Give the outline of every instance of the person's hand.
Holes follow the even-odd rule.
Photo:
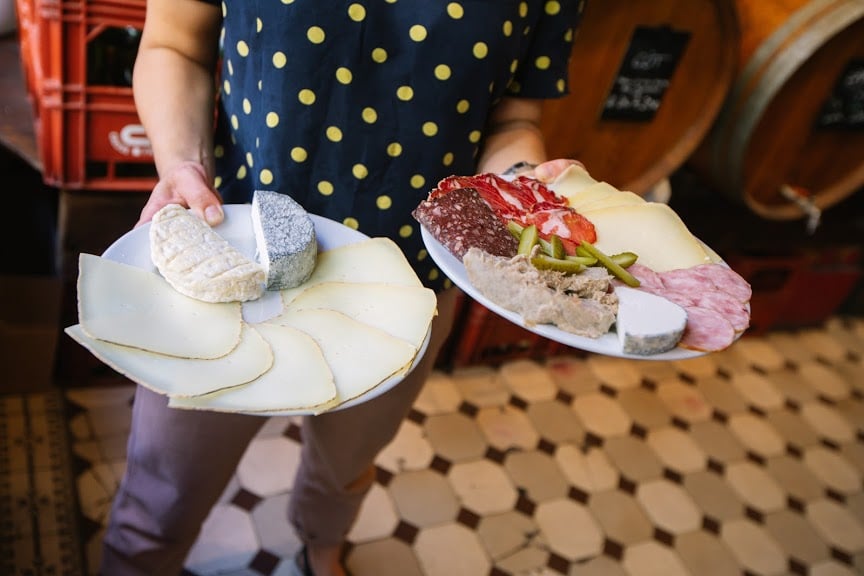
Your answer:
[[[534,177],[538,180],[545,183],[549,183],[554,180],[569,167],[575,165],[585,168],[582,163],[574,159],[554,159],[539,164],[534,168],[533,173]]]
[[[212,226],[222,222],[224,215],[221,205],[221,199],[210,185],[203,166],[194,162],[184,162],[176,166],[163,176],[156,185],[142,211],[136,227],[150,221],[155,213],[168,204],[175,203],[191,209],[198,216]]]

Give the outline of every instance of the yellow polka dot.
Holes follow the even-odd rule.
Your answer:
[[[234,74],[233,63],[230,59],[227,62],[227,64],[229,75],[233,75]]]
[[[494,82],[490,82],[489,86],[488,87],[488,91],[491,95],[494,92],[495,84]]]
[[[348,217],[344,219],[342,223],[346,226],[355,230],[359,229],[359,223],[355,218],[351,217]]]
[[[400,86],[397,90],[396,94],[399,99],[403,101],[409,101],[413,98],[414,94],[413,89],[409,86]]]
[[[280,51],[274,53],[272,58],[272,62],[275,68],[280,69],[284,67],[287,63],[287,58],[285,54]]]
[[[566,88],[566,84],[564,80],[563,79],[559,79],[556,83],[556,88],[559,93],[563,93],[564,92]]]
[[[262,86],[263,86],[262,80],[259,80],[257,84],[257,88],[260,92],[262,90]]]
[[[337,81],[344,85],[350,84],[352,82],[353,76],[352,72],[347,68],[343,67],[339,67],[336,71],[336,77]]]
[[[525,18],[527,15],[528,11],[528,7],[527,3],[523,1],[524,2],[520,2],[519,7],[519,13],[520,17]]]
[[[470,104],[468,100],[463,99],[458,102],[456,108],[458,113],[462,114],[466,113],[469,109],[470,108]]]
[[[531,29],[531,27],[529,26],[525,26],[525,27],[523,30],[523,34],[524,36],[528,36]]]
[[[310,105],[314,103],[316,98],[315,94],[312,90],[308,89],[302,89],[298,94],[298,98],[300,102],[306,105]]]
[[[405,238],[406,238],[410,237],[413,233],[413,227],[409,225],[404,225],[400,227],[399,232],[398,232],[400,237]]]
[[[392,142],[387,147],[387,154],[392,157],[399,157],[402,153],[403,149],[401,144],[397,142]]]
[[[428,256],[428,252],[426,249],[422,249],[418,252],[417,257],[417,261],[421,261],[425,260]]]
[[[308,155],[307,151],[301,147],[293,147],[290,153],[291,158],[296,162],[303,162],[307,159]]]
[[[439,275],[440,274],[438,269],[437,268],[433,268],[428,274],[428,278],[430,281],[434,281],[438,279]]]
[[[218,189],[221,185],[222,184],[222,180],[221,176],[217,176],[214,180],[214,187]]]
[[[327,138],[333,142],[340,142],[343,137],[343,133],[337,126],[331,126],[326,129],[326,134]]]
[[[348,10],[348,14],[351,19],[356,22],[360,22],[364,20],[366,16],[366,10],[364,6],[355,3],[350,5]]]
[[[249,52],[249,48],[245,41],[242,40],[237,42],[236,46],[236,50],[238,54],[242,57],[248,56]]]
[[[289,5],[287,4],[292,4],[295,0],[281,0],[283,4]]]
[[[574,32],[572,28],[569,28],[566,33],[565,32],[564,38],[566,42],[572,42],[574,37],[573,34]]]
[[[538,69],[545,70],[549,68],[551,62],[549,56],[541,56],[535,59],[535,65]]]
[[[251,153],[252,152],[247,152],[246,157],[246,162],[249,167],[253,167],[254,165],[254,159]]]
[[[515,73],[518,68],[519,64],[519,60],[515,59],[511,62],[510,69],[510,73]]]
[[[219,145],[214,148],[214,157],[217,158],[223,158],[224,156],[225,151],[223,146]]]
[[[377,63],[382,63],[386,62],[388,56],[386,51],[382,48],[375,48],[372,52],[372,59]]]
[[[265,122],[268,128],[272,128],[276,127],[279,123],[279,117],[277,113],[273,112],[269,112],[265,118]]]
[[[376,198],[376,204],[379,209],[384,210],[391,208],[392,204],[392,200],[389,196],[383,195]]]
[[[263,27],[263,23],[261,19],[260,18],[256,18],[256,32],[260,32],[261,31]]]
[[[352,168],[352,173],[355,178],[362,180],[368,176],[368,169],[363,164],[357,163]]]
[[[476,42],[473,48],[473,54],[477,59],[481,59],[485,58],[488,54],[488,46],[483,42]]]
[[[318,183],[317,188],[320,194],[325,196],[329,196],[333,194],[334,188],[332,183],[325,180],[323,180]]]
[[[503,34],[507,37],[511,36],[513,31],[513,26],[512,21],[508,20],[506,21],[505,21],[502,27]]]
[[[324,42],[325,38],[325,33],[323,29],[317,26],[311,26],[307,31],[307,36],[308,40],[314,44],[320,44]]]
[[[434,72],[436,78],[440,80],[445,80],[449,79],[451,75],[451,71],[450,67],[444,64],[440,64],[435,67]]]
[[[237,180],[241,180],[245,178],[247,174],[247,169],[245,165],[241,165],[238,169],[236,175]]]
[[[251,113],[252,107],[251,102],[246,98],[244,98],[242,104],[243,109],[244,113],[248,115],[249,114]]]
[[[411,177],[410,182],[411,186],[416,189],[422,189],[425,185],[425,179],[422,175],[416,174]]]
[[[447,12],[450,17],[454,19],[461,19],[464,15],[464,9],[458,2],[452,2],[447,5]]]
[[[230,95],[231,93],[231,86],[230,82],[226,79],[223,83],[223,90],[226,95]]]
[[[231,124],[235,131],[239,128],[239,120],[237,116],[232,114],[231,119]]]
[[[436,135],[438,131],[438,127],[436,123],[431,121],[423,123],[422,127],[422,131],[425,135],[430,137]]]
[[[448,152],[443,156],[442,163],[445,166],[449,166],[453,163],[454,159],[454,155],[452,152]]]
[[[443,283],[444,288],[447,289],[451,288],[453,285],[452,281],[448,278],[445,278],[445,279]]]
[[[385,0],[385,2],[390,4],[394,4],[398,1],[396,0]]]
[[[375,109],[370,107],[365,107],[362,111],[361,115],[364,121],[371,124],[377,121],[377,113]]]
[[[559,13],[561,9],[560,3],[555,0],[551,0],[545,3],[544,9],[546,13],[550,15],[555,15]]]
[[[474,130],[469,133],[469,141],[473,143],[475,143],[479,142],[482,136],[482,133],[478,130]]]
[[[268,185],[272,183],[274,178],[272,171],[266,169],[262,169],[259,175],[259,179],[262,184]]]
[[[409,30],[409,37],[416,42],[420,42],[426,39],[427,35],[427,31],[425,27],[421,25],[417,24],[412,26]]]

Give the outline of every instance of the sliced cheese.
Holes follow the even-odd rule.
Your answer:
[[[319,412],[331,406],[336,397],[334,378],[320,348],[311,337],[293,328],[271,324],[259,324],[254,327],[260,333],[273,349],[275,358],[272,368],[247,385],[193,398],[169,398],[169,406],[177,408],[219,411],[224,412],[263,412],[293,410],[307,410]]]
[[[555,193],[568,199],[579,194],[583,190],[597,183],[597,180],[593,178],[583,166],[577,165],[571,165],[556,177],[548,186]]]
[[[79,255],[79,274],[77,286],[79,322],[83,331],[92,338],[162,354],[187,358],[213,359],[226,355],[239,343],[242,325],[241,306],[239,302],[207,303],[181,294],[175,290],[160,276],[151,272],[94,255],[83,253]]]
[[[324,282],[373,283],[386,283],[410,286],[421,286],[422,284],[401,250],[392,240],[382,237],[377,237],[338,247],[319,253],[317,263],[309,279],[303,284],[297,287],[281,291],[283,303],[287,304],[303,291],[313,286]]]
[[[334,375],[338,403],[346,402],[370,390],[387,379],[409,368],[417,352],[416,347],[381,330],[352,319],[345,315],[331,310],[296,310],[278,317],[279,324],[291,326],[308,334],[318,343]]]
[[[583,189],[577,193],[568,197],[568,204],[573,208],[579,212],[583,212],[583,207],[599,201],[602,201],[620,193],[618,189],[611,185],[605,182],[598,182],[588,187]]]
[[[681,339],[686,326],[687,314],[684,308],[662,297],[637,289],[619,286],[614,289],[618,299],[618,311],[615,325],[618,339],[624,353],[639,355],[652,355],[668,351],[675,347]]]
[[[689,230],[678,215],[666,204],[650,202],[639,204],[625,205],[585,212],[583,214],[594,226],[597,234],[596,247],[607,254],[631,251],[638,255],[638,262],[657,272],[688,267],[711,262],[712,258],[701,243]]]
[[[580,213],[584,214],[593,210],[633,204],[641,204],[646,202],[644,198],[630,191],[616,191],[616,192],[589,202],[582,203],[578,209]]]
[[[329,282],[316,285],[302,292],[283,309],[283,315],[291,314],[296,311],[320,309],[334,310],[362,323],[375,327],[407,342],[416,348],[420,348],[428,332],[432,319],[436,312],[437,300],[433,290],[423,287],[376,283],[357,284],[337,282]],[[281,322],[277,316],[272,322]]]
[[[253,380],[271,368],[275,359],[270,346],[252,327],[244,326],[240,343],[229,353],[219,358],[209,360],[181,358],[159,354],[95,339],[87,335],[79,324],[66,328],[65,332],[99,359],[116,371],[137,383],[158,393],[172,397],[193,397],[223,389],[241,386]]]

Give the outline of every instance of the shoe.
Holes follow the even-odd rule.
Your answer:
[[[315,576],[311,568],[309,560],[307,547],[304,545],[293,557],[290,567],[290,576]]]

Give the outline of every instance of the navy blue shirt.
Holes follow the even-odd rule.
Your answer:
[[[435,290],[450,285],[424,250],[418,224],[410,214],[444,176],[474,174],[488,113],[500,97],[553,98],[568,94],[567,69],[582,3],[578,0],[465,0],[450,2],[431,0],[224,0],[221,84],[216,137],[217,187],[227,203],[248,202],[256,188],[289,194],[310,211],[374,236],[388,236],[398,243],[424,283]]]

